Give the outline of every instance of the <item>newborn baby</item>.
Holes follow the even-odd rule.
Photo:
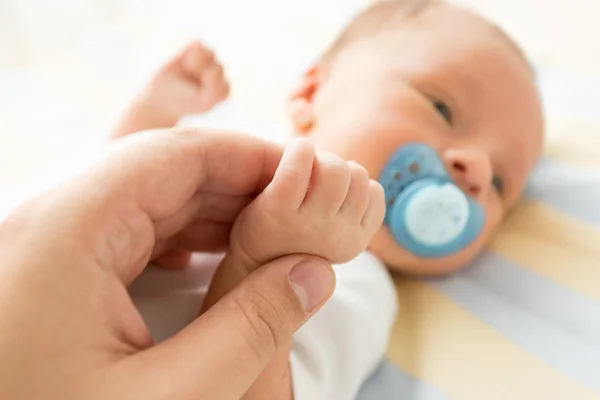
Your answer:
[[[393,287],[384,266],[394,271],[424,275],[449,273],[467,265],[480,252],[522,193],[528,176],[540,156],[543,138],[543,116],[532,70],[521,52],[502,31],[477,15],[440,1],[380,1],[356,17],[329,49],[304,76],[289,101],[289,115],[296,135],[308,138],[289,146],[271,185],[238,218],[231,233],[231,246],[213,278],[209,295],[193,291],[188,274],[181,286],[173,283],[171,299],[179,310],[209,307],[257,266],[284,253],[309,252],[341,264],[335,267],[338,285],[331,302],[299,331],[289,350],[273,361],[249,392],[246,398],[351,399],[384,354],[396,307]],[[228,95],[228,87],[218,62],[200,45],[195,43],[159,72],[144,94],[135,102],[114,136],[119,136],[143,129],[174,126],[183,116],[205,112]],[[132,294],[152,330],[154,317],[159,338],[167,336],[196,315],[188,314],[166,327],[164,299],[149,297],[147,287],[163,272],[150,270],[132,287]],[[157,262],[173,266],[186,265],[190,254],[172,253]],[[385,192],[369,176],[382,184]]]
[[[500,30],[479,17],[455,7],[432,1],[390,1],[379,4],[356,19],[321,60],[306,75],[291,100],[291,117],[298,134],[308,136],[319,149],[332,151],[346,159],[355,160],[367,168],[372,177],[380,177],[385,164],[399,147],[412,142],[424,143],[434,148],[457,185],[482,206],[487,218],[480,236],[459,252],[442,258],[419,258],[398,245],[386,227],[380,229],[368,248],[394,270],[420,274],[446,273],[465,266],[479,252],[522,193],[528,176],[541,154],[543,135],[543,120],[540,101],[532,71],[521,52]]]

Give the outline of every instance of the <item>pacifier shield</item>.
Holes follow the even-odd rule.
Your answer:
[[[402,147],[395,152],[384,168],[380,180],[385,192],[387,207],[385,223],[390,229],[395,239],[403,248],[420,257],[443,257],[461,251],[480,235],[485,222],[485,214],[481,205],[465,193],[453,182],[444,165],[434,149],[426,145],[418,143],[411,143]]]
[[[405,209],[406,228],[416,241],[427,246],[439,246],[447,244],[459,237],[467,223],[469,215],[469,203],[463,192],[451,183],[444,183],[437,185],[428,185],[415,192],[407,202]]]

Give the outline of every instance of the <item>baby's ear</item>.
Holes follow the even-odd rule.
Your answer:
[[[308,134],[314,125],[315,119],[313,104],[313,100],[316,92],[320,84],[320,78],[322,67],[318,64],[307,71],[302,78],[299,84],[289,97],[288,104],[288,110],[289,116],[295,129],[298,134],[303,136]]]

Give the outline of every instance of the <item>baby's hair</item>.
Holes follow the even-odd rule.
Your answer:
[[[322,58],[326,61],[330,60],[349,44],[359,40],[363,40],[383,32],[402,26],[404,21],[408,19],[416,16],[433,4],[440,4],[439,0],[378,0],[372,5],[357,15],[346,27],[325,53]]]
[[[322,61],[330,61],[346,46],[359,40],[363,40],[381,33],[402,27],[404,22],[417,16],[432,6],[447,4],[444,0],[376,0],[374,4],[367,8],[356,16],[345,28],[342,33],[332,44],[322,57]],[[486,20],[492,30],[505,40],[510,47],[514,50],[525,63],[530,64],[521,48],[498,26],[488,20]]]

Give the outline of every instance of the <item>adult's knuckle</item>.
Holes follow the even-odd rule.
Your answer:
[[[185,144],[190,141],[196,140],[201,133],[201,129],[194,127],[179,127],[170,129],[171,133],[169,138],[178,145]]]
[[[247,306],[243,300],[236,298],[234,303],[244,319],[244,327],[240,329],[242,332],[246,348],[252,355],[252,357],[262,363],[266,362],[269,355],[274,351],[275,343],[269,336],[265,336],[259,325],[255,321],[255,317],[251,317]],[[272,342],[268,342],[270,338]]]
[[[250,333],[247,337],[249,347],[255,352],[257,357],[261,358],[272,354],[287,340],[291,334],[291,321],[288,319],[286,309],[286,302],[278,301],[273,295],[264,293],[256,287],[251,287],[235,297],[235,303],[244,319],[244,324]]]

